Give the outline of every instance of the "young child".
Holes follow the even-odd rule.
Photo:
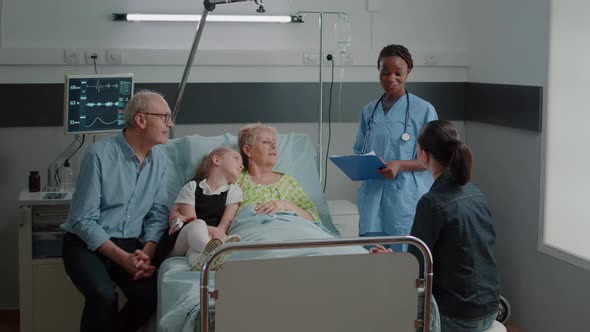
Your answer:
[[[169,221],[170,227],[168,232],[164,234],[158,246],[158,252],[154,260],[156,264],[161,263],[166,257],[186,255],[192,270],[200,270],[206,257],[215,249],[225,243],[240,241],[239,235],[226,235],[229,228],[242,200],[242,190],[232,182],[238,180],[243,169],[242,159],[239,153],[230,147],[218,147],[210,152],[200,163],[194,179],[188,182],[180,191],[170,212]],[[212,269],[216,270],[228,257],[222,256],[212,263]]]

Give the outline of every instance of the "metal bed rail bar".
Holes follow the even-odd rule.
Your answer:
[[[431,253],[426,244],[418,238],[411,236],[388,236],[386,237],[366,237],[339,239],[311,240],[299,241],[265,242],[233,243],[221,246],[213,251],[206,259],[202,267],[200,278],[201,332],[209,332],[209,302],[210,294],[209,290],[210,274],[210,263],[223,253],[234,251],[246,251],[276,249],[290,249],[316,247],[330,247],[360,245],[393,244],[410,244],[418,248],[423,255],[424,265],[424,281],[423,330],[425,332],[430,332],[430,324],[431,318],[430,314],[433,274],[432,270],[433,266],[433,261]]]

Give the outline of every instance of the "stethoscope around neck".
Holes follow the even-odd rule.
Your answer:
[[[362,153],[366,153],[365,149],[366,149],[368,135],[370,134],[374,120],[375,113],[378,106],[382,101],[386,94],[383,94],[378,100],[375,105],[372,111],[371,116],[369,119],[368,126],[367,130],[365,134],[363,143],[363,147],[361,151]],[[411,137],[408,132],[407,128],[409,117],[409,112],[410,102],[409,95],[407,89],[405,89],[406,103],[405,117],[404,126],[404,131],[400,138],[404,142],[408,142]]]

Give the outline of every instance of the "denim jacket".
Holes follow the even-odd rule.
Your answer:
[[[440,314],[457,319],[472,320],[487,317],[498,310],[500,283],[494,256],[495,233],[487,200],[477,187],[470,183],[462,186],[456,183],[452,175],[448,172],[439,176],[433,184],[429,192],[424,195],[418,203],[411,235],[423,240],[431,250],[433,257],[433,294],[439,306]],[[416,248],[411,246],[410,250],[421,263],[421,275],[423,272],[422,255]]]

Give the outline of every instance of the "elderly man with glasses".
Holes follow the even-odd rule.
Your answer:
[[[159,239],[166,228],[168,218],[166,172],[167,162],[163,153],[153,147],[167,142],[172,124],[170,107],[160,94],[150,91],[140,91],[134,95],[125,108],[125,128],[118,134],[100,141],[90,146],[82,161],[69,215],[64,226],[66,232],[63,243],[63,259],[66,272],[74,284],[86,299],[81,319],[80,331],[135,331],[147,321],[156,308],[157,294],[155,268],[151,262]],[[118,309],[114,284],[118,285],[128,300],[121,310]]]

